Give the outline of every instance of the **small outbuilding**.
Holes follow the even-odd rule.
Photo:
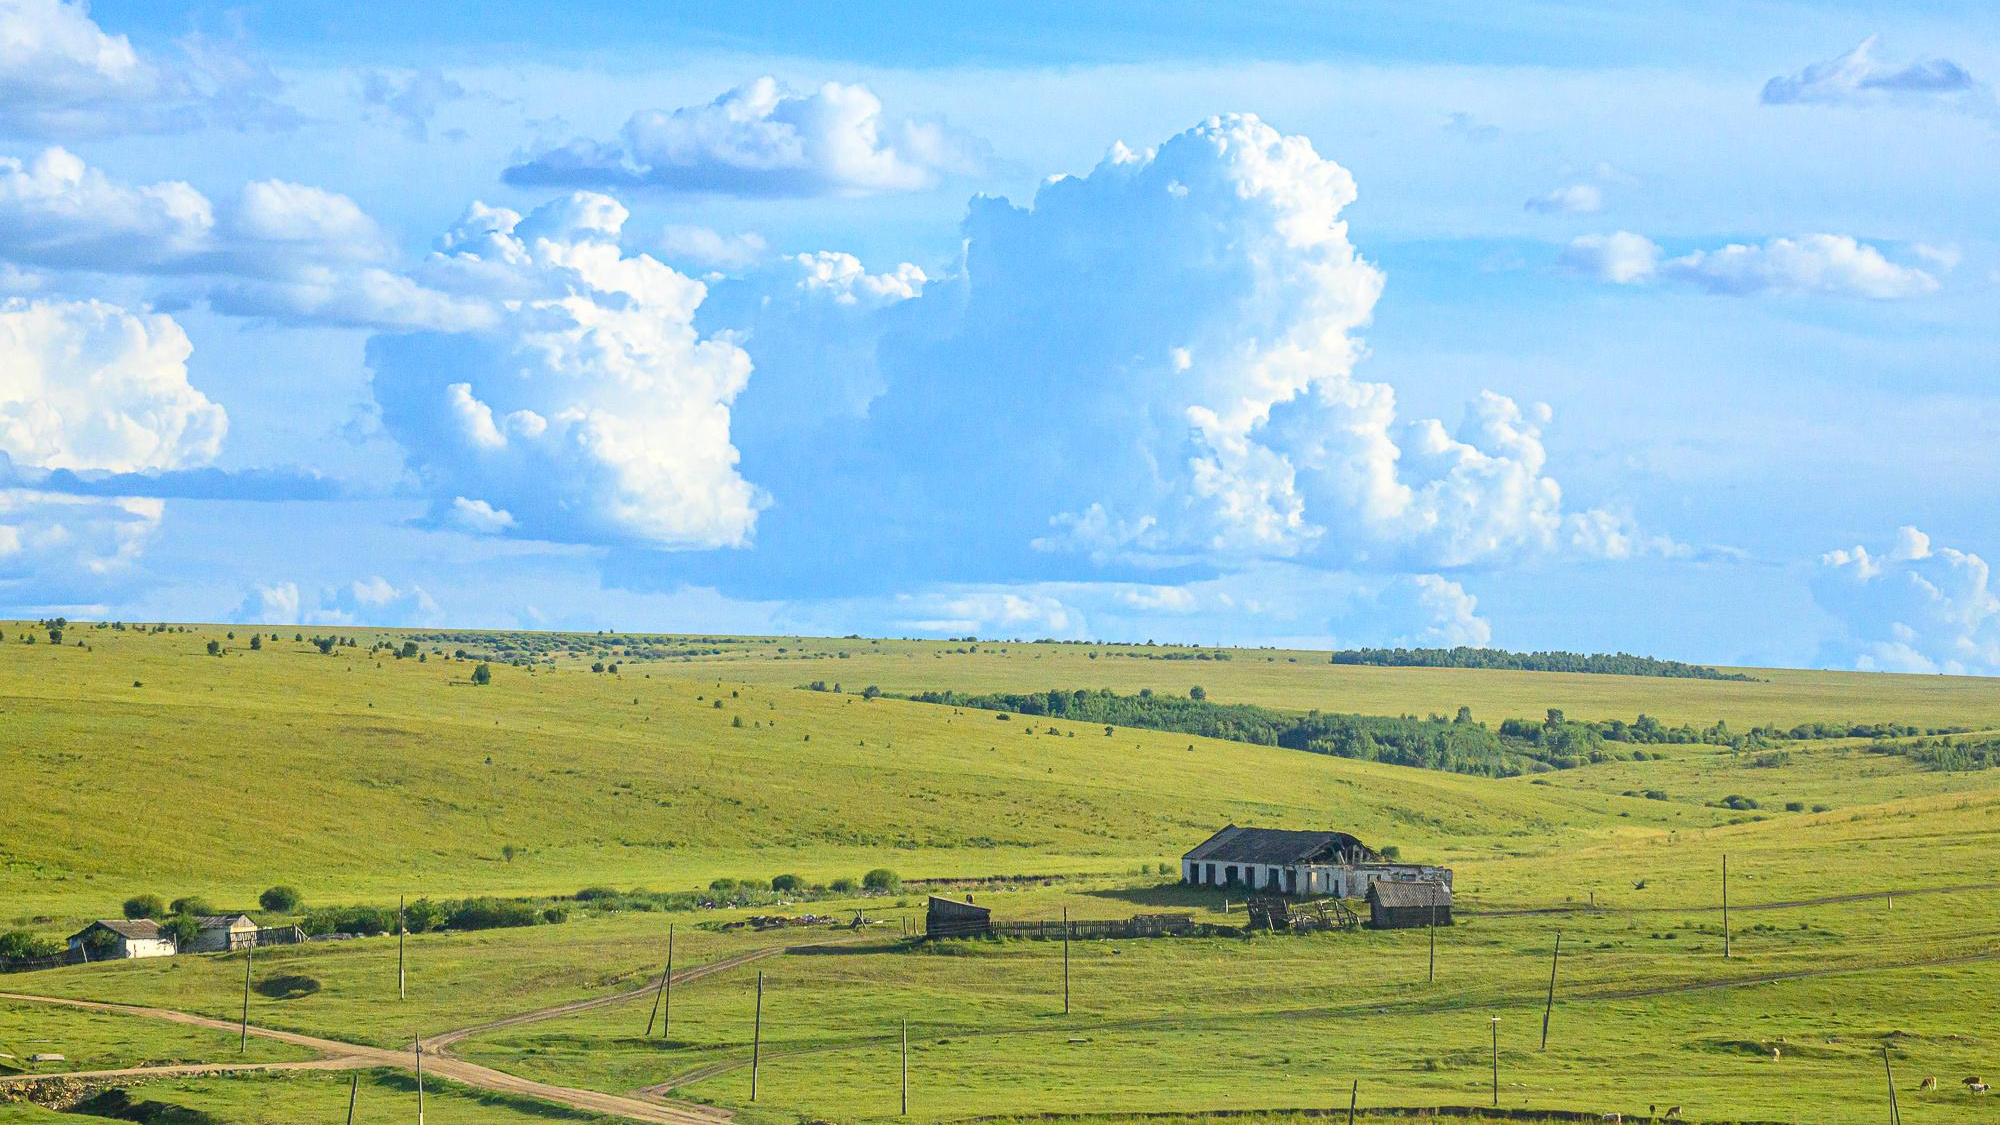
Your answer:
[[[189,948],[181,952],[227,952],[248,948],[257,944],[259,928],[254,920],[244,914],[197,917],[198,932]]]
[[[1370,913],[1369,927],[1374,929],[1424,928],[1432,925],[1447,926],[1452,924],[1452,893],[1449,885],[1441,882],[1404,882],[1377,880],[1370,884],[1366,895]]]
[[[993,933],[990,909],[965,902],[930,895],[928,900],[926,918],[926,936],[933,939],[987,936]]]
[[[149,919],[99,919],[67,939],[67,946],[73,950],[84,950],[91,958],[122,959],[173,955],[177,951],[173,939],[162,931],[157,923]],[[96,938],[97,934],[107,934],[109,938]],[[109,952],[98,952],[100,945]]]

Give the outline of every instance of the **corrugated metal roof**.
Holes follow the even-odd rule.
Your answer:
[[[254,928],[256,922],[248,916],[240,913],[232,915],[220,915],[198,916],[196,920],[200,929],[233,928],[239,923],[246,924]]]
[[[1188,853],[1185,858],[1196,861],[1282,865],[1303,863],[1332,858],[1335,853],[1348,852],[1356,861],[1380,858],[1356,837],[1338,831],[1306,831],[1241,827],[1230,824]]]
[[[1428,907],[1434,903],[1439,907],[1451,907],[1452,895],[1449,887],[1437,882],[1406,882],[1378,880],[1370,884],[1369,899],[1386,908]]]
[[[161,937],[158,924],[150,919],[100,919],[74,936],[80,937],[94,927],[101,927],[116,933],[129,940],[157,940]]]

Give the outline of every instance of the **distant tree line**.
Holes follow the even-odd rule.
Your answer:
[[[1579,721],[1550,708],[1540,720],[1509,718],[1494,727],[1475,720],[1469,708],[1461,706],[1453,717],[1377,716],[1310,711],[1302,715],[1254,705],[1214,703],[1198,686],[1182,697],[1142,689],[1137,695],[1121,695],[1104,689],[978,694],[933,690],[908,697],[913,701],[1104,725],[1107,737],[1120,727],[1165,731],[1481,776],[1505,777],[1615,760],[1646,760],[1661,754],[1640,747],[1699,744],[1751,751],[1784,741],[1846,737],[1898,737],[1926,733],[1900,724],[1805,723],[1787,729],[1769,725],[1736,732],[1725,721],[1699,727],[1686,723],[1673,727],[1643,713],[1634,720]]]
[[[1367,648],[1332,652],[1332,664],[1407,667],[1466,668],[1602,674],[1709,680],[1752,681],[1756,678],[1742,673],[1726,673],[1711,667],[1621,653],[1609,654],[1587,654],[1563,651],[1512,652],[1506,650],[1460,646],[1452,648]]]

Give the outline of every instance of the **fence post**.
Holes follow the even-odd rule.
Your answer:
[[[1722,855],[1722,915],[1725,949],[1724,953],[1725,959],[1731,959],[1731,936],[1729,920],[1728,889],[1728,872],[1727,853]]]
[[[356,1097],[358,1093],[359,1072],[355,1071],[351,1077],[350,1098],[347,1110],[346,1125],[353,1125]]]
[[[1066,906],[1063,910],[1063,971],[1064,1005],[1063,1011],[1065,1015],[1070,1014],[1070,929]]]
[[[405,896],[399,895],[398,922],[398,974],[399,1000],[407,1000],[405,951],[407,930],[405,910]]]

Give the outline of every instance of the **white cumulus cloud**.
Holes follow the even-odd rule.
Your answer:
[[[297,114],[272,100],[280,84],[266,69],[246,62],[198,35],[181,39],[178,58],[147,58],[124,36],[107,33],[93,19],[82,0],[0,0],[0,133],[66,137],[131,132],[178,132],[210,124],[284,126],[294,123]]]
[[[1588,183],[1578,183],[1557,188],[1541,195],[1531,198],[1524,203],[1524,209],[1534,212],[1548,214],[1562,214],[1593,213],[1602,209],[1603,204],[1602,191],[1598,186]]]
[[[251,589],[230,617],[241,623],[271,625],[394,626],[434,627],[443,623],[445,616],[437,602],[420,586],[397,587],[379,575],[325,588],[311,594],[303,593],[296,582],[282,582]]]
[[[1901,528],[1889,549],[1875,553],[1860,545],[1823,554],[1815,594],[1821,606],[1842,622],[1847,635],[1829,648],[1834,659],[1865,670],[1976,675],[2000,675],[2000,590],[1994,589],[1988,564],[1978,554],[1934,545],[1927,534],[1908,526]]]
[[[308,185],[268,179],[244,185],[236,198],[220,208],[188,184],[172,181],[137,186],[118,183],[58,146],[28,160],[0,157],[0,257],[13,265],[55,270],[198,278],[214,309],[225,314],[337,325],[460,328],[490,320],[491,310],[480,300],[429,289],[392,268],[393,250],[381,228],[347,196]]]
[[[527,215],[476,205],[444,238],[423,275],[452,292],[485,296],[499,310],[491,322],[461,331],[375,336],[367,349],[383,425],[399,442],[433,499],[433,519],[442,524],[543,539],[684,549],[746,544],[765,498],[739,474],[730,432],[730,405],[750,377],[750,358],[731,340],[701,336],[693,322],[707,288],[645,254],[624,254],[617,241],[628,213],[610,197],[577,192]]]
[[[934,186],[941,173],[974,169],[981,161],[977,143],[936,123],[885,119],[879,99],[864,86],[829,82],[809,93],[794,92],[766,76],[726,92],[706,105],[634,113],[614,143],[579,138],[507,168],[506,178],[517,185],[600,187],[625,185],[744,196],[852,195],[915,190]]]
[[[1936,277],[1921,269],[1892,262],[1877,248],[1847,235],[1816,233],[1793,238],[1775,237],[1760,243],[1737,243],[1667,258],[1656,244],[1640,235],[1622,231],[1607,235],[1586,235],[1572,241],[1561,256],[1565,266],[1577,272],[1611,283],[1632,285],[1663,281],[1690,285],[1716,294],[1742,296],[1764,294],[1836,296],[1878,300],[1906,299],[1937,291]]]
[[[766,240],[754,231],[728,235],[701,226],[674,224],[664,228],[659,245],[660,252],[669,260],[714,269],[740,269],[757,264],[769,252]]]
[[[171,469],[206,463],[217,454],[227,427],[226,412],[189,383],[186,365],[193,348],[179,325],[166,315],[136,314],[98,301],[72,302],[14,298],[0,302],[0,452],[17,465],[39,468],[119,472]]]
[[[1878,37],[1872,35],[1847,52],[1833,58],[1812,63],[1794,74],[1771,78],[1762,89],[1762,102],[1773,105],[1792,104],[1839,105],[1931,104],[1991,114],[1993,107],[1992,91],[1953,60],[1940,57],[1915,61],[1900,66],[1881,62],[1873,56]]]

